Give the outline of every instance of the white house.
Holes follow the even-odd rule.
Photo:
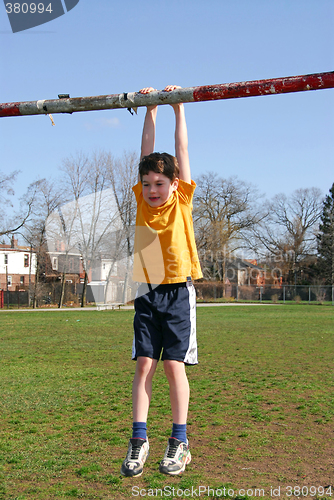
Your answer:
[[[25,289],[29,284],[34,282],[36,269],[36,254],[27,246],[19,246],[17,241],[13,236],[10,245],[0,245],[0,290],[7,290],[7,282],[9,291],[14,291],[18,289]]]

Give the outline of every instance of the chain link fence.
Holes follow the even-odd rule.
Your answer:
[[[48,307],[52,306],[56,307],[58,305],[61,291],[61,282],[57,283],[40,283],[35,291],[33,285],[30,290],[28,289],[16,291],[12,291],[0,290],[0,308],[13,308],[30,307],[33,303],[34,293],[36,293],[36,299],[37,307]],[[64,303],[69,306],[79,305],[79,301],[80,297],[77,290],[77,286],[71,283],[66,283],[65,290]]]
[[[334,305],[334,287],[330,286],[316,285],[283,285],[279,286],[271,285],[258,286],[252,285],[239,285],[233,284],[225,285],[220,282],[204,282],[195,284],[198,302],[261,302],[284,303],[293,301],[296,302],[312,302],[323,303],[328,302]]]

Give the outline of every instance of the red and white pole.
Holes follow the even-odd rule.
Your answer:
[[[160,91],[155,91],[148,94],[142,94],[138,92],[75,98],[66,97],[62,96],[58,99],[5,103],[0,104],[0,117],[47,114],[62,113],[70,113],[84,111],[125,108],[132,109],[143,106],[207,101],[288,93],[323,89],[334,88],[334,72],[328,72],[315,74],[242,82],[182,88],[170,92]]]

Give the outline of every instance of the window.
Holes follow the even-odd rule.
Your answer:
[[[24,267],[29,267],[29,254],[24,254]]]
[[[7,265],[8,263],[8,254],[4,254],[4,264]]]
[[[7,282],[8,286],[11,286],[12,284],[12,276],[10,275],[8,275]]]
[[[58,257],[53,257],[52,260],[52,269],[54,270],[58,270]]]
[[[20,278],[20,284],[23,285],[24,285],[24,278],[26,277],[22,276]]]

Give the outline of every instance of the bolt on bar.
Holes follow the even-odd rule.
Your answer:
[[[87,97],[71,98],[66,94],[60,95],[58,99],[5,103],[0,104],[0,117],[62,113],[68,113],[97,110],[126,108],[130,110],[141,106],[158,105],[216,100],[277,94],[297,92],[330,88],[334,88],[334,72],[327,72],[314,74],[279,78],[212,85],[182,88],[170,92],[160,91],[154,91],[149,94],[143,94],[136,92]]]

